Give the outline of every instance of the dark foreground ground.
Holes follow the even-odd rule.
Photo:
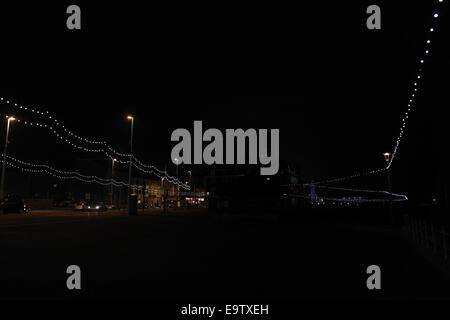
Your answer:
[[[105,214],[98,216],[63,212],[35,212],[28,216],[0,215],[0,299],[44,299],[77,298],[151,299],[195,301],[222,301],[244,299],[255,302],[285,299],[357,298],[450,298],[449,287],[443,276],[408,243],[402,239],[400,233],[384,227],[326,224],[287,219],[281,221],[270,217],[258,218],[227,216],[212,216],[205,213],[173,212],[161,217],[157,211],[132,217],[119,213]],[[75,264],[82,268],[82,291],[69,291],[66,287],[66,267]],[[380,265],[382,289],[378,291],[369,291],[366,286],[366,267],[373,264]]]

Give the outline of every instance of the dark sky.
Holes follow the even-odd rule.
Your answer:
[[[191,128],[194,120],[203,120],[204,128],[279,128],[281,137],[280,158],[300,163],[305,175],[318,179],[350,174],[383,165],[382,152],[392,150],[425,44],[437,0],[404,0],[400,1],[352,1],[271,2],[267,4],[217,3],[210,1],[196,4],[186,1],[161,5],[127,1],[120,4],[96,2],[23,3],[17,0],[13,6],[0,5],[0,93],[11,100],[48,110],[75,132],[86,137],[104,139],[120,151],[126,152],[129,127],[124,116],[131,111],[135,116],[135,152],[140,159],[163,166],[170,161],[170,133],[178,127]],[[447,75],[449,70],[448,10],[441,11],[441,17],[435,27],[432,50],[417,103],[417,112],[411,116],[408,130],[398,158],[398,168],[408,167],[412,162],[423,149],[440,152],[439,140],[443,106],[448,83]],[[10,152],[25,160],[45,160],[62,169],[70,169],[70,158],[82,156],[44,132],[18,126],[14,128]],[[66,7],[71,4],[79,4],[82,11],[82,31],[69,31],[66,27]],[[382,12],[382,29],[374,31],[366,29],[366,7],[371,4],[380,5]],[[404,171],[397,180],[406,181],[412,172]]]

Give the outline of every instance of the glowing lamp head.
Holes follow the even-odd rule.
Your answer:
[[[391,153],[383,153],[384,158],[385,156],[385,160],[387,163],[390,159]]]
[[[129,115],[127,117],[128,120],[133,120],[133,116]]]
[[[13,116],[7,116],[8,121],[14,121],[17,119]]]

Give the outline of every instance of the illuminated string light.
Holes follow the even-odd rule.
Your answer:
[[[408,107],[402,119],[402,123],[399,134],[395,143],[393,152],[389,162],[387,168],[377,169],[344,177],[336,178],[313,183],[315,185],[326,183],[337,182],[382,172],[391,167],[393,161],[396,155],[407,124],[406,120],[409,118],[409,113],[411,110],[413,99],[409,99]],[[110,147],[105,141],[100,141],[90,140],[77,135],[72,132],[59,123],[58,120],[53,118],[56,125],[62,127],[65,132],[81,141],[88,143],[100,145],[104,145],[108,150],[116,155],[124,157],[131,157],[127,154],[118,152]],[[153,166],[146,165],[141,162],[133,155],[130,156],[141,166],[152,169],[145,171],[134,164],[136,168],[144,172],[154,173],[158,172],[163,178],[162,173],[164,173],[166,178],[167,173],[160,170]],[[49,119],[53,119],[47,110],[44,112],[17,105],[15,102],[13,106],[45,116]],[[105,149],[89,149],[71,144],[76,148],[91,152],[105,152],[109,158],[114,159]],[[53,131],[61,140],[65,139],[57,133],[55,129]],[[439,13],[437,12],[432,15],[436,20],[439,16]],[[10,104],[10,101],[0,97],[0,100]],[[129,161],[124,161],[118,160],[119,163],[129,163]],[[420,58],[420,64],[424,64],[425,60]],[[428,30],[433,33],[435,30],[433,27]],[[425,54],[429,54],[429,49],[425,49]],[[419,74],[416,79],[421,79],[421,75]],[[427,44],[431,44],[431,40],[427,40]],[[417,82],[414,82],[414,87],[418,86]],[[439,4],[443,2],[443,0],[438,0]],[[414,92],[419,91],[415,87]],[[421,72],[422,68],[419,68],[419,72]],[[411,97],[416,97],[413,93]],[[42,127],[41,123],[37,125]],[[42,125],[46,128],[47,128],[47,125]],[[54,128],[50,127],[48,128],[51,130]],[[69,142],[67,138],[65,142]],[[170,178],[177,180],[175,178],[171,177]]]
[[[380,193],[390,195],[407,200],[408,200],[407,196],[405,195],[393,193],[389,193],[388,191],[383,190],[379,190],[359,189],[347,188],[335,187],[325,186],[315,185],[316,188],[325,189],[335,190],[340,191],[354,192],[365,193]],[[310,186],[314,184],[312,184],[303,184],[306,186]]]
[[[347,180],[375,174],[380,173],[386,171],[387,168],[379,168],[381,169],[377,169],[359,173],[353,175],[342,177],[325,180],[310,183],[313,185],[318,185],[322,184],[338,182]],[[306,185],[310,185],[308,184],[303,184]]]
[[[75,171],[67,171],[59,170],[47,165],[43,164],[35,164],[23,161],[7,155],[6,157],[7,159],[6,163],[8,165],[21,170],[34,173],[45,173],[53,176],[60,179],[76,179],[80,181],[87,182],[95,182],[102,185],[113,185],[117,187],[126,187],[130,186],[126,183],[117,181],[111,178],[107,179],[91,175],[84,175],[79,173]],[[135,185],[131,185],[131,187],[136,189],[140,189],[142,187]],[[4,162],[1,159],[0,162]]]
[[[413,84],[413,92],[410,99],[407,105],[407,109],[404,114],[401,120],[401,126],[396,141],[395,139],[394,148],[387,166],[386,168],[382,168],[352,175],[333,179],[330,179],[318,182],[312,183],[315,185],[343,181],[356,178],[363,176],[379,173],[386,170],[390,168],[396,155],[397,155],[399,147],[405,132],[407,124],[407,120],[414,104],[414,99],[418,90],[418,83],[416,80]],[[422,68],[421,66],[418,70],[417,79],[421,79]],[[422,58],[418,61],[422,67],[425,64],[425,58]],[[433,14],[433,18],[436,19],[440,16],[438,11]],[[428,29],[430,33],[435,32],[435,26]],[[432,40],[427,39],[426,43],[429,48]],[[425,51],[425,55],[429,55],[430,51],[428,48]],[[443,2],[443,0],[438,0],[439,4]]]
[[[28,163],[30,162],[25,162],[9,156],[7,154],[7,158],[11,160],[30,167],[42,169],[46,169],[50,170],[59,174],[73,175],[77,175],[84,178],[89,178],[92,176],[85,176],[73,171],[63,171],[55,169],[47,165]],[[153,173],[159,177],[157,178],[163,178],[168,181],[168,182],[181,187],[182,188],[188,190],[190,190],[190,186],[187,185],[179,182],[175,179],[171,179],[170,177],[163,176],[158,174],[157,172],[153,172],[152,170],[146,170],[142,169],[146,173]],[[98,179],[106,181],[110,181],[112,179],[106,179],[98,178]],[[128,186],[128,184],[124,185],[121,181],[122,186]]]
[[[57,169],[45,164],[36,164],[24,161],[7,155],[7,159],[6,164],[11,167],[24,171],[32,173],[43,173],[54,177],[60,179],[66,180],[71,179],[75,179],[82,182],[91,183],[96,183],[105,186],[126,187],[130,186],[127,183],[118,181],[111,178],[102,178],[92,175],[84,175],[74,171],[66,171]],[[163,194],[163,190],[148,188],[144,188],[145,192],[149,192]],[[204,196],[204,193],[180,192],[180,195],[186,195]],[[143,187],[138,185],[131,185],[131,188],[142,191]],[[169,195],[174,195],[177,193],[169,191]],[[0,159],[0,163],[4,163],[2,159]],[[0,154],[1,158],[4,154]]]
[[[385,203],[387,199],[373,199],[353,198],[348,197],[340,198],[321,197],[321,199],[326,200],[324,201],[338,202],[342,202],[351,203],[349,202],[358,203],[372,203],[376,202]],[[300,198],[306,199],[310,200],[310,196],[307,196],[295,194],[282,194],[285,196]],[[402,198],[398,198],[396,199],[392,199],[392,201],[396,202],[407,201],[407,199]]]
[[[93,153],[104,153],[110,160],[114,159],[121,164],[130,164],[130,154],[121,153],[115,150],[104,142],[90,140],[77,136],[68,130],[55,119],[53,119],[56,123],[64,128],[65,132],[77,137],[82,141],[99,145],[97,148],[87,148],[79,144],[73,142],[68,138],[56,130],[56,128],[51,125],[34,121],[35,122],[18,119],[18,123],[33,127],[40,127],[48,130],[63,142],[78,150]],[[144,173],[153,174],[160,178],[164,177],[171,183],[173,183],[185,189],[189,190],[190,186],[181,182],[181,181],[152,165],[147,165],[142,162],[133,155],[132,156],[133,161],[132,163],[133,167]],[[10,105],[10,101],[0,97],[0,101],[7,101],[5,102]],[[32,109],[35,113],[43,114],[45,113]],[[118,157],[124,157],[127,160],[122,160]],[[19,108],[27,108],[25,107],[19,106]]]
[[[407,121],[406,121],[409,117],[409,113],[411,110],[411,104],[408,104],[408,108],[404,115],[402,119],[402,126],[401,126],[399,134],[394,145],[394,149],[392,153],[392,155],[388,164],[387,168],[390,168],[395,157],[398,152],[398,149],[403,137],[404,130],[406,127]],[[435,19],[439,17],[439,13],[437,11],[433,16]],[[430,33],[434,32],[434,27],[431,27],[429,30]],[[419,60],[421,64],[424,64],[424,60],[423,58]],[[429,54],[429,49],[425,49],[425,54]],[[431,40],[427,40],[427,44],[431,44]],[[416,77],[421,80],[421,75],[420,74]],[[417,82],[415,82],[413,86],[417,87]],[[414,92],[418,92],[417,88],[414,88]],[[443,2],[442,0],[438,0],[439,3]],[[414,97],[415,96],[413,92],[412,97]],[[421,69],[419,69],[420,73]],[[412,100],[409,101],[412,102]]]

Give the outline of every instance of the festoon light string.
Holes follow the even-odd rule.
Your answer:
[[[57,169],[45,164],[37,164],[24,161],[7,155],[7,159],[6,164],[20,170],[32,173],[42,173],[47,174],[56,178],[65,180],[70,179],[75,179],[82,182],[92,183],[93,182],[101,185],[108,186],[112,185],[116,187],[129,187],[130,185],[124,182],[118,181],[112,178],[102,178],[92,175],[85,175],[75,171],[66,171]],[[144,188],[145,192],[150,192],[162,194],[165,191],[151,188]],[[205,195],[202,193],[180,192],[180,195]],[[142,191],[143,187],[139,185],[133,185],[132,183],[131,188]],[[3,163],[3,154],[0,154],[0,163]],[[175,194],[175,192],[169,192],[169,194]]]
[[[315,185],[343,181],[378,173],[385,171],[391,167],[394,159],[397,154],[405,132],[409,116],[414,107],[422,78],[424,66],[430,54],[431,50],[432,34],[436,32],[437,21],[440,16],[440,4],[444,2],[443,0],[435,0],[437,3],[437,7],[432,16],[432,23],[428,30],[428,37],[425,42],[425,47],[421,56],[418,61],[418,66],[416,75],[411,87],[412,92],[408,99],[407,108],[403,115],[399,132],[394,144],[393,152],[392,152],[387,166],[384,168],[377,169],[342,177],[325,180],[311,183],[311,184]]]
[[[69,130],[56,119],[49,114],[48,111],[43,112],[38,110],[22,106],[0,97],[0,102],[5,102],[11,106],[45,116],[46,118],[54,121],[56,125],[62,129],[64,133],[62,133],[56,130],[57,128],[49,124],[36,121],[28,121],[21,119],[17,119],[18,123],[33,127],[40,127],[48,130],[61,140],[76,149],[92,153],[103,153],[110,159],[122,164],[130,164],[130,154],[121,153],[115,150],[104,141],[89,140],[78,135]],[[181,182],[181,181],[152,165],[147,165],[142,162],[133,155],[132,156],[132,163],[133,167],[146,174],[153,174],[160,178],[164,178],[169,182],[188,190],[191,189],[189,185]],[[72,142],[68,136],[74,137],[83,142],[84,142],[96,145],[96,148],[87,148],[77,143]],[[121,158],[119,157],[126,158],[126,160],[119,159]]]

